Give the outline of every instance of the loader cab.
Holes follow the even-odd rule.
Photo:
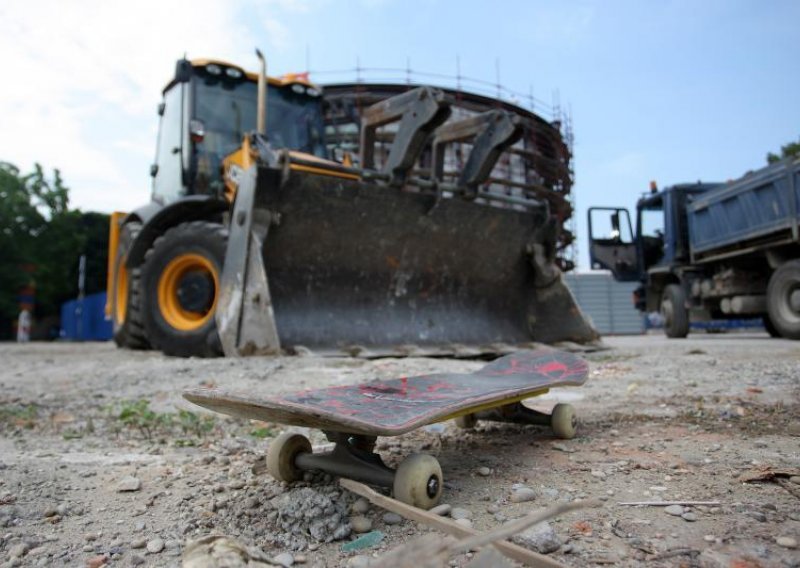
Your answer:
[[[632,239],[625,236],[632,233],[629,214],[626,208],[596,207],[589,209],[590,259],[593,268],[609,269],[617,281],[645,281],[649,270],[669,271],[672,267],[690,263],[690,254],[687,212],[687,205],[693,196],[717,187],[719,183],[699,183],[693,184],[680,184],[658,191],[651,185],[651,192],[638,200],[636,208],[636,231]]]
[[[177,63],[175,76],[163,91],[163,100],[158,109],[160,118],[156,160],[151,169],[153,180],[152,199],[163,206],[188,195],[223,195],[225,190],[221,171],[223,158],[236,151],[241,146],[245,134],[256,130],[257,102],[257,76],[227,63],[209,60],[181,61]],[[295,150],[322,158],[326,157],[320,89],[303,78],[275,79],[269,77],[267,89],[267,136],[274,148]]]

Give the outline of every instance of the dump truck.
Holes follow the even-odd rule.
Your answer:
[[[681,184],[659,190],[652,184],[651,193],[638,200],[636,208],[636,233],[632,228],[628,210],[616,207],[594,207],[589,209],[590,256],[593,267],[607,269],[620,281],[640,281],[641,285],[634,293],[634,303],[643,313],[661,312],[666,335],[675,338],[687,337],[691,323],[762,317],[765,328],[773,336],[800,340],[800,209],[800,159],[788,158],[729,182]]]
[[[174,356],[248,355],[307,350],[325,354],[394,355],[487,355],[504,353],[532,342],[593,342],[598,335],[582,315],[560,275],[571,266],[564,252],[573,238],[565,226],[572,213],[570,155],[559,126],[508,102],[462,92],[425,86],[354,83],[320,87],[299,74],[270,79],[263,58],[261,71],[255,74],[221,60],[180,60],[158,108],[160,122],[151,201],[135,211],[111,215],[107,312],[114,324],[115,342],[122,347],[157,349]]]

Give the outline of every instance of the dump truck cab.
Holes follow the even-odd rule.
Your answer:
[[[653,185],[649,194],[644,195],[637,201],[635,228],[632,223],[627,209],[615,207],[593,207],[589,209],[588,220],[590,236],[590,260],[593,268],[610,270],[617,281],[647,281],[649,275],[666,274],[690,262],[690,251],[686,205],[692,196],[709,190],[720,185],[708,183],[674,185],[659,191]]]
[[[222,174],[223,160],[241,147],[246,134],[256,129],[258,103],[257,76],[231,64],[216,60],[202,59],[189,61],[184,59],[177,62],[175,75],[163,91],[163,100],[157,108],[160,117],[156,159],[150,171],[153,178],[152,200],[161,205],[168,205],[190,195],[225,196],[225,186]],[[302,74],[278,78],[267,78],[267,129],[270,141],[275,147],[293,150],[321,158],[326,158],[320,88],[307,81]]]
[[[615,207],[591,207],[588,212],[588,219],[590,238],[590,260],[592,268],[610,270],[615,280],[641,282],[641,286],[634,291],[633,301],[636,308],[647,313],[670,309],[671,301],[665,301],[665,295],[678,294],[671,286],[680,286],[685,272],[692,271],[687,206],[692,197],[718,187],[718,183],[698,183],[691,184],[678,184],[659,190],[651,183],[651,193],[643,195],[637,202],[635,232],[627,209]]]

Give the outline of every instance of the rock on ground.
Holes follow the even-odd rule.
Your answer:
[[[518,534],[512,537],[513,542],[543,554],[548,554],[557,551],[561,546],[562,542],[549,522],[544,522],[533,526]]]

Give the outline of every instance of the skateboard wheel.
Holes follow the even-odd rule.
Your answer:
[[[553,408],[550,421],[552,430],[556,437],[563,439],[571,439],[575,437],[577,425],[577,418],[573,405],[560,403]]]
[[[457,427],[463,429],[471,429],[475,427],[477,422],[477,417],[473,414],[466,414],[455,418],[454,421]]]
[[[393,494],[396,499],[407,504],[426,510],[436,505],[440,499],[443,488],[443,478],[440,464],[434,457],[426,454],[412,454],[401,463],[396,472],[393,485]]]
[[[304,435],[285,431],[272,441],[267,451],[267,472],[278,481],[290,483],[302,478],[303,472],[295,466],[295,460],[299,453],[312,453],[311,442]]]

